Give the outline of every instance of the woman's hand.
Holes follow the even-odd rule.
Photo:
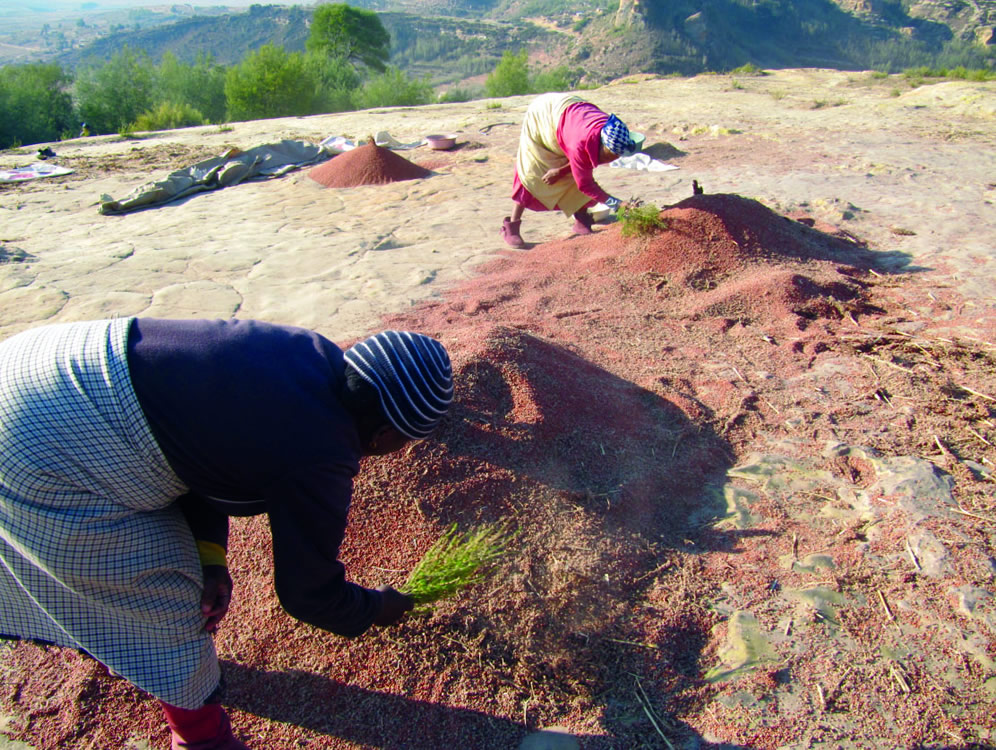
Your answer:
[[[380,586],[376,589],[382,594],[382,607],[373,623],[378,626],[389,626],[400,620],[403,615],[414,607],[414,599],[388,586]]]
[[[204,584],[201,600],[201,612],[207,619],[204,629],[210,633],[216,632],[219,623],[227,613],[230,604],[233,588],[233,584],[227,568],[221,565],[207,565],[202,568]]]
[[[569,164],[568,166],[557,168],[553,168],[549,170],[543,175],[542,179],[545,184],[551,185],[563,178],[569,168]]]

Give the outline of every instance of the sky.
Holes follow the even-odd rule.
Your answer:
[[[311,5],[310,0],[241,0],[196,0],[174,3],[166,1],[146,0],[0,0],[0,16],[14,12],[63,12],[83,11],[88,12],[129,8],[177,5],[247,7],[253,4],[284,4]]]

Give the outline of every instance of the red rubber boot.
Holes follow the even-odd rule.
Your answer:
[[[247,746],[234,737],[228,715],[220,704],[208,704],[199,709],[193,710],[184,709],[161,702],[166,720],[171,730],[171,750],[248,750]]]
[[[502,228],[500,233],[506,243],[514,248],[523,248],[525,243],[520,234],[521,220],[512,222],[510,217],[504,217]]]

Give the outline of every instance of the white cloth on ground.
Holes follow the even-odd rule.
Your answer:
[[[619,158],[611,162],[608,166],[616,168],[627,168],[642,171],[649,171],[654,172],[675,170],[680,168],[678,166],[665,163],[655,159],[645,153],[636,153],[629,156]]]
[[[27,166],[0,170],[0,183],[20,182],[40,178],[63,175],[73,173],[73,169],[50,163],[45,162],[32,164]]]

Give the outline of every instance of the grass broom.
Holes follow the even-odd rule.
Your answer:
[[[451,597],[464,588],[483,580],[488,569],[506,553],[508,544],[514,535],[502,525],[483,525],[459,535],[455,522],[444,535],[434,543],[411,572],[408,580],[400,590],[414,599],[418,610],[439,600]]]

